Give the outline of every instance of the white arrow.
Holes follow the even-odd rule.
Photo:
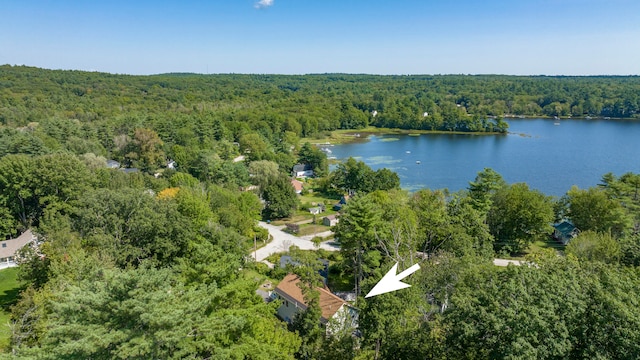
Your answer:
[[[409,287],[412,286],[405,283],[401,282],[401,280],[415,272],[420,269],[419,264],[415,264],[409,268],[400,273],[396,275],[398,263],[396,263],[384,276],[373,288],[365,297],[366,298],[372,297],[378,295],[385,293],[390,292]]]

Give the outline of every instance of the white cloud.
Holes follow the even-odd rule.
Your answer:
[[[254,7],[258,9],[265,8],[272,6],[274,4],[274,0],[258,0],[254,5]]]

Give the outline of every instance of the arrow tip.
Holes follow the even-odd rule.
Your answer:
[[[390,292],[409,287],[412,286],[405,283],[401,282],[401,280],[421,268],[418,264],[416,264],[397,275],[396,275],[398,263],[396,263],[371,290],[365,297],[366,298],[372,297],[378,295],[385,293]]]

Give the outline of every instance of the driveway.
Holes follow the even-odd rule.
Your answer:
[[[512,265],[518,266],[522,265],[523,262],[516,260],[514,260],[500,259],[497,258],[493,260],[494,265],[499,266],[507,267],[509,264],[514,264]]]
[[[281,230],[285,226],[276,226],[263,222],[259,222],[259,226],[268,230],[269,233],[274,239],[256,252],[251,251],[251,257],[255,257],[256,261],[261,261],[265,259],[270,255],[275,253],[286,252],[290,246],[294,245],[304,250],[315,250],[317,249],[311,240],[314,236],[328,236],[332,232],[324,232],[319,234],[309,235],[302,237],[297,237]],[[330,251],[338,251],[340,247],[334,244],[333,245],[332,240],[321,243],[320,248]]]

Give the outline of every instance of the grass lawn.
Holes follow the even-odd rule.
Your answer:
[[[328,227],[323,225],[311,224],[304,224],[300,226],[300,230],[298,234],[295,235],[299,236],[302,236],[314,234],[324,232],[330,230],[330,227]]]
[[[5,269],[0,271],[0,352],[7,352],[9,347],[10,337],[9,321],[10,317],[10,307],[17,302],[19,293],[22,289],[17,279],[18,267]]]
[[[308,220],[313,218],[313,215],[311,214],[307,211],[306,214],[296,214],[293,216],[276,220],[271,221],[271,224],[278,226],[287,224],[288,223],[296,223],[302,221]]]
[[[543,241],[538,240],[529,246],[528,252],[531,253],[538,251],[542,249],[553,249],[562,254],[564,253],[565,246],[554,240],[550,239],[549,240]]]
[[[520,254],[513,254],[510,256],[503,256],[502,258],[513,260],[524,260],[527,255],[538,252],[542,250],[551,249],[555,250],[559,255],[563,255],[564,253],[565,246],[552,239],[547,239],[545,240],[538,240],[531,244],[525,252]]]

